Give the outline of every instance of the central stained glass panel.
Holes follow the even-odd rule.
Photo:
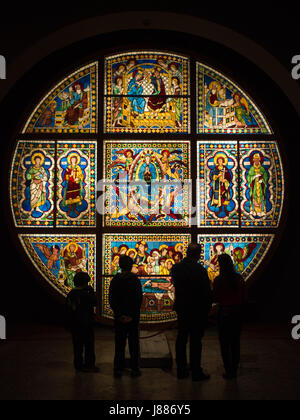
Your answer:
[[[105,226],[189,226],[190,202],[190,186],[188,182],[190,175],[190,142],[161,142],[149,141],[140,142],[126,141],[115,143],[117,142],[105,142],[104,151],[105,172],[104,177],[107,181],[105,197]]]

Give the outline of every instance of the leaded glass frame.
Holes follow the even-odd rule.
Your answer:
[[[147,50],[141,45],[141,50],[135,49],[123,48],[121,53],[116,55],[114,50],[96,53],[85,62],[78,63],[70,73],[52,80],[53,89],[41,95],[42,99],[27,118],[24,128],[15,138],[16,146],[11,168],[10,197],[14,226],[29,258],[33,263],[39,273],[61,296],[65,296],[68,289],[48,274],[45,254],[36,254],[29,242],[29,236],[33,237],[49,248],[51,243],[50,238],[64,238],[67,246],[67,238],[73,239],[75,243],[83,244],[91,238],[94,242],[94,260],[93,285],[97,291],[99,302],[97,311],[98,321],[110,324],[111,313],[107,312],[105,316],[103,307],[107,309],[107,298],[108,276],[105,270],[105,238],[121,235],[146,237],[168,235],[180,237],[184,235],[195,242],[200,238],[213,239],[218,238],[226,243],[233,238],[260,238],[265,240],[266,246],[253,267],[254,271],[248,270],[246,278],[248,284],[255,276],[255,268],[262,266],[263,260],[275,243],[275,237],[283,222],[285,182],[284,177],[284,166],[280,149],[280,137],[275,125],[272,129],[261,111],[262,107],[256,105],[256,97],[247,95],[247,89],[242,79],[237,83],[216,65],[202,64],[202,57],[198,54],[187,54],[183,51],[172,52],[161,48],[159,51]],[[59,148],[71,143],[75,144],[95,144],[93,184],[94,192],[94,204],[103,197],[96,193],[96,181],[102,179],[106,171],[105,148],[107,144],[153,144],[189,144],[187,155],[188,163],[188,172],[192,181],[191,204],[201,207],[201,195],[196,179],[200,169],[199,144],[221,145],[224,150],[230,150],[230,144],[237,144],[233,157],[237,161],[229,168],[235,172],[232,177],[235,181],[233,198],[238,204],[238,217],[234,216],[232,225],[211,223],[213,218],[205,218],[205,223],[200,222],[172,225],[157,224],[157,226],[144,224],[120,225],[105,222],[105,215],[95,213],[93,223],[81,223],[80,217],[60,224],[57,210],[63,186],[59,186]],[[106,87],[112,62],[118,63],[118,56],[121,60],[134,55],[138,60],[150,56],[165,60],[167,65],[171,64],[171,56],[184,63],[186,87],[182,90],[180,98],[184,104],[183,115],[184,129],[169,128],[160,130],[156,127],[135,127],[131,131],[122,127],[111,130],[107,121],[107,101],[126,96],[113,93],[113,83]],[[53,193],[53,216],[49,223],[41,223],[35,226],[18,221],[14,209],[16,192],[20,188],[16,182],[16,162],[22,158],[18,154],[18,147],[27,140],[36,145],[32,152],[42,152],[40,145],[54,145],[52,157],[53,167],[53,179],[51,186]],[[205,76],[214,78],[227,89],[236,94],[242,92],[248,102],[250,110],[259,121],[260,128],[247,129],[242,127],[237,130],[211,129],[204,129],[199,118],[199,111],[204,108],[204,104],[198,104],[201,93],[200,80]],[[251,144],[256,145],[253,150],[258,150],[258,144],[275,158],[271,180],[272,189],[277,191],[273,201],[275,218],[270,213],[266,222],[248,216],[244,219],[240,207],[248,208],[242,197],[246,188],[245,183],[251,155]],[[56,127],[50,126],[36,127],[39,118],[51,117],[51,105],[57,95],[69,90],[79,78],[86,78],[91,72],[93,68],[91,82],[91,127],[84,126],[84,114],[82,127],[76,127],[77,121],[72,127],[62,126]],[[142,322],[146,325],[156,325],[177,320],[173,313],[167,316],[165,312],[160,316],[145,315]],[[167,92],[170,100],[176,98],[175,92]],[[87,80],[83,79],[83,91],[87,85]],[[22,168],[23,176],[30,166]],[[46,248],[42,247],[47,256],[50,255]],[[205,69],[198,78],[200,68]],[[243,158],[247,162],[243,168]],[[180,115],[179,106],[176,113]],[[57,116],[55,121],[61,121]]]

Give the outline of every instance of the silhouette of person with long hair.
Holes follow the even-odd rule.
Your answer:
[[[201,365],[202,347],[202,339],[204,335],[208,320],[208,315],[212,305],[212,293],[210,283],[206,269],[199,263],[201,252],[201,246],[197,244],[191,243],[188,248],[186,257],[179,263],[174,265],[171,273],[175,290],[175,304],[174,308],[178,316],[178,334],[176,344],[176,352],[177,374],[178,379],[186,379],[189,375],[189,371],[187,365],[187,346],[188,338],[190,338],[190,365],[193,381],[200,381],[210,379],[210,375],[204,373]]]
[[[242,330],[244,306],[247,300],[247,294],[245,282],[242,276],[236,272],[233,261],[228,254],[223,254],[218,257],[220,271],[220,275],[215,279],[214,286],[214,301],[219,304],[218,321],[218,327],[221,352],[225,370],[224,379],[232,379],[237,377],[237,373],[240,361],[240,339]]]

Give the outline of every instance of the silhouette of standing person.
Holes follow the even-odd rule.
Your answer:
[[[203,266],[199,262],[201,251],[201,246],[197,244],[190,244],[187,251],[187,257],[173,267],[171,274],[175,288],[175,310],[178,316],[178,334],[176,344],[177,379],[183,379],[189,376],[189,372],[187,364],[187,344],[189,336],[190,338],[190,365],[193,381],[198,381],[210,379],[210,376],[204,373],[201,365],[202,351],[202,341],[207,323],[208,315],[212,305],[212,295],[210,283],[207,272]]]
[[[89,287],[90,277],[87,272],[77,272],[73,280],[75,286],[67,296],[67,306],[70,317],[70,327],[73,341],[74,357],[74,366],[76,371],[87,372],[97,372],[100,370],[95,365],[95,349],[94,330],[93,326],[94,320],[94,308],[97,304],[97,299],[93,289],[90,285]],[[83,353],[85,349],[85,357],[83,361]]]
[[[139,343],[139,331],[140,311],[143,295],[141,283],[138,277],[131,272],[134,261],[129,257],[121,254],[119,263],[122,273],[117,274],[111,281],[109,293],[109,303],[114,313],[115,323],[115,347],[114,370],[114,376],[119,379],[122,375],[122,372],[125,366],[125,351],[127,338],[128,338],[129,350],[130,354],[131,376],[136,377],[140,376],[139,361],[140,354]]]
[[[224,379],[231,379],[236,378],[240,359],[240,339],[242,330],[243,316],[243,309],[247,299],[247,294],[245,282],[242,276],[238,274],[235,270],[233,262],[230,256],[226,254],[222,254],[218,258],[220,269],[220,275],[215,279],[214,286],[214,301],[219,304],[218,321],[219,338],[222,357],[225,370]]]

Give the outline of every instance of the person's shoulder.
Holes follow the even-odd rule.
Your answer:
[[[113,278],[112,278],[110,282],[110,286],[114,285],[117,281],[118,283],[119,277],[120,279],[120,274],[115,275]]]

